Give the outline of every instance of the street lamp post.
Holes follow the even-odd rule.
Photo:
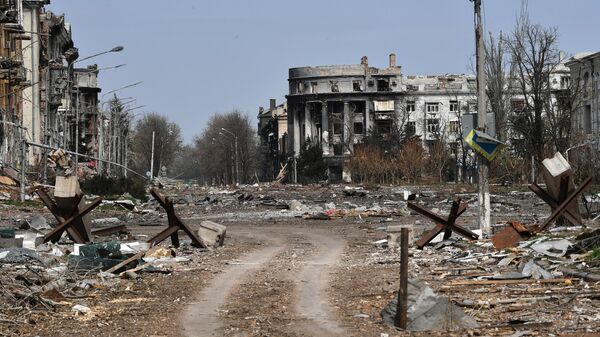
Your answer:
[[[235,155],[236,181],[239,185],[240,181],[238,153],[238,139],[237,135],[230,131],[222,127],[221,129],[234,137],[235,147]]]
[[[122,90],[136,86],[144,82],[142,80],[137,82],[123,86],[113,90],[107,92],[101,96],[100,113],[102,122],[100,126],[99,137],[100,141],[99,142],[99,148],[98,152],[99,152],[98,156],[100,159],[104,159],[104,134],[105,130],[104,125],[104,104],[112,102],[114,100],[104,101],[104,97],[110,94],[112,94]],[[110,157],[110,142],[112,138],[110,136],[110,129],[109,132],[108,138],[109,144],[108,152]],[[109,122],[109,129],[114,122],[111,115]],[[115,95],[115,100],[117,99],[116,94]],[[110,164],[108,167],[110,168]]]
[[[231,178],[232,184],[235,180],[235,166],[234,161],[231,161]],[[231,153],[234,153],[233,143],[230,143],[230,149]],[[217,142],[217,140],[216,138],[212,138],[214,145],[214,142]],[[220,135],[224,135],[223,133],[219,132]]]

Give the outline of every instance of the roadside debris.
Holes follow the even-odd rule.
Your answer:
[[[438,295],[428,286],[422,281],[415,279],[410,279],[408,283],[408,320],[407,331],[448,331],[461,330],[478,327],[479,325],[473,318],[466,315],[462,309],[454,304],[447,298]],[[381,317],[386,324],[394,326],[394,318],[396,314],[397,300],[397,296],[381,311]]]

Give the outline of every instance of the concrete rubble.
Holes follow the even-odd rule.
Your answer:
[[[410,243],[419,239],[424,231],[432,226],[429,220],[407,209],[406,202],[410,200],[442,214],[447,214],[452,203],[451,193],[438,189],[418,187],[370,189],[337,185],[320,186],[274,186],[262,184],[226,189],[193,186],[179,187],[165,186],[162,192],[172,200],[177,214],[191,226],[200,239],[209,249],[197,249],[186,236],[178,249],[166,241],[152,248],[146,241],[166,227],[167,215],[157,202],[151,199],[145,202],[128,198],[134,207],[122,207],[119,203],[105,203],[91,214],[91,243],[75,244],[65,233],[57,243],[42,243],[41,239],[55,224],[44,208],[33,208],[24,213],[17,208],[10,208],[10,219],[4,219],[0,236],[10,240],[22,237],[23,243],[0,249],[0,298],[0,320],[25,321],[32,310],[45,312],[49,315],[76,315],[79,320],[102,316],[102,310],[95,301],[85,300],[91,294],[102,294],[111,289],[125,289],[139,285],[147,287],[158,278],[176,277],[189,270],[207,270],[216,274],[222,249],[248,249],[248,245],[237,247],[230,241],[242,224],[289,223],[307,226],[334,228],[344,233],[351,228],[357,232],[336,274],[354,279],[346,289],[338,279],[335,288],[348,303],[360,303],[361,311],[338,304],[341,313],[354,324],[376,327],[382,320],[379,314],[384,307],[383,320],[389,324],[396,304],[390,303],[397,291],[398,240],[400,229],[410,227]],[[494,335],[490,329],[513,329],[543,327],[547,332],[564,325],[552,311],[537,316],[533,314],[550,303],[561,303],[570,312],[577,312],[580,326],[593,328],[598,303],[596,294],[600,289],[600,267],[597,255],[600,238],[598,223],[582,213],[582,226],[553,226],[543,233],[520,241],[516,246],[498,250],[488,238],[470,242],[456,234],[445,240],[442,233],[422,250],[410,249],[409,268],[411,277],[419,277],[412,284],[409,330],[416,331],[482,331],[484,335]],[[540,221],[548,211],[533,193],[509,190],[492,194],[492,203],[500,212],[495,219],[495,232],[503,230],[507,222],[516,219],[525,223]],[[458,222],[474,231],[475,207],[469,207]],[[115,226],[126,226],[127,232],[119,231],[100,236],[93,233]],[[475,194],[463,191],[457,194],[469,203],[474,203]],[[387,289],[381,297],[364,296],[375,289]],[[120,301],[116,294],[111,301]]]

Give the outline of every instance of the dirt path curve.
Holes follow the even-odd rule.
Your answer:
[[[234,263],[230,264],[226,270],[211,281],[209,285],[200,292],[197,296],[198,300],[191,304],[184,314],[183,323],[184,335],[187,337],[202,337],[217,336],[216,332],[221,326],[218,316],[218,311],[225,303],[228,296],[235,288],[238,284],[251,275],[254,271],[258,270],[286,247],[279,241],[271,241],[267,246],[244,256]]]
[[[346,245],[346,241],[336,237],[332,234],[318,233],[304,233],[316,247],[317,253],[308,259],[304,267],[300,272],[297,279],[297,290],[299,295],[296,309],[298,313],[308,319],[309,323],[305,325],[305,331],[313,336],[330,336],[347,335],[345,331],[338,323],[335,319],[334,310],[329,303],[326,291],[329,286],[330,278],[330,273],[342,254]]]

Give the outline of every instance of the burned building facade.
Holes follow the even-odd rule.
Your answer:
[[[462,114],[476,111],[475,80],[474,76],[458,75],[424,76],[407,76],[402,73],[401,67],[396,64],[396,54],[390,54],[388,68],[377,68],[369,66],[367,57],[363,57],[360,64],[291,68],[289,72],[288,116],[289,154],[298,156],[302,147],[319,145],[328,164],[331,179],[350,181],[350,175],[347,160],[351,155],[355,144],[359,143],[371,132],[382,134],[388,133],[395,127],[401,126],[410,136],[418,138],[426,145],[443,137],[453,150],[457,150],[458,141],[461,136],[460,121]]]
[[[258,134],[260,141],[262,160],[262,164],[260,170],[261,177],[268,180],[274,179],[280,169],[280,166],[283,161],[288,148],[287,107],[287,102],[277,105],[276,99],[271,99],[268,110],[260,106],[258,116]]]
[[[94,157],[98,157],[99,143],[99,132],[100,124],[98,112],[98,94],[102,91],[97,82],[98,70],[97,65],[92,65],[85,68],[73,68],[73,76],[74,84],[71,90],[72,113],[73,119],[69,125],[73,126],[69,131],[73,144],[70,146],[82,154]],[[95,162],[87,161],[87,166],[95,166]]]
[[[591,142],[600,139],[600,52],[595,53],[581,53],[574,56],[567,62],[571,75],[571,79],[575,84],[579,91],[576,104],[577,111],[573,119],[573,129],[580,130]],[[597,148],[600,149],[600,144],[597,144]]]
[[[31,38],[23,31],[23,2],[19,0],[0,0],[0,43],[1,47],[0,53],[0,165],[16,167],[19,162],[19,158],[23,144],[22,139],[26,133],[21,123],[23,115],[23,89],[31,84],[27,79],[27,74],[23,59],[23,41]]]
[[[40,61],[41,75],[41,86],[42,90],[41,97],[44,120],[43,132],[44,136],[44,144],[54,147],[62,147],[67,148],[72,139],[69,131],[70,119],[66,107],[70,98],[68,94],[71,78],[69,67],[78,57],[78,51],[74,46],[70,24],[65,21],[64,15],[58,16],[48,11],[41,16],[41,57]]]

